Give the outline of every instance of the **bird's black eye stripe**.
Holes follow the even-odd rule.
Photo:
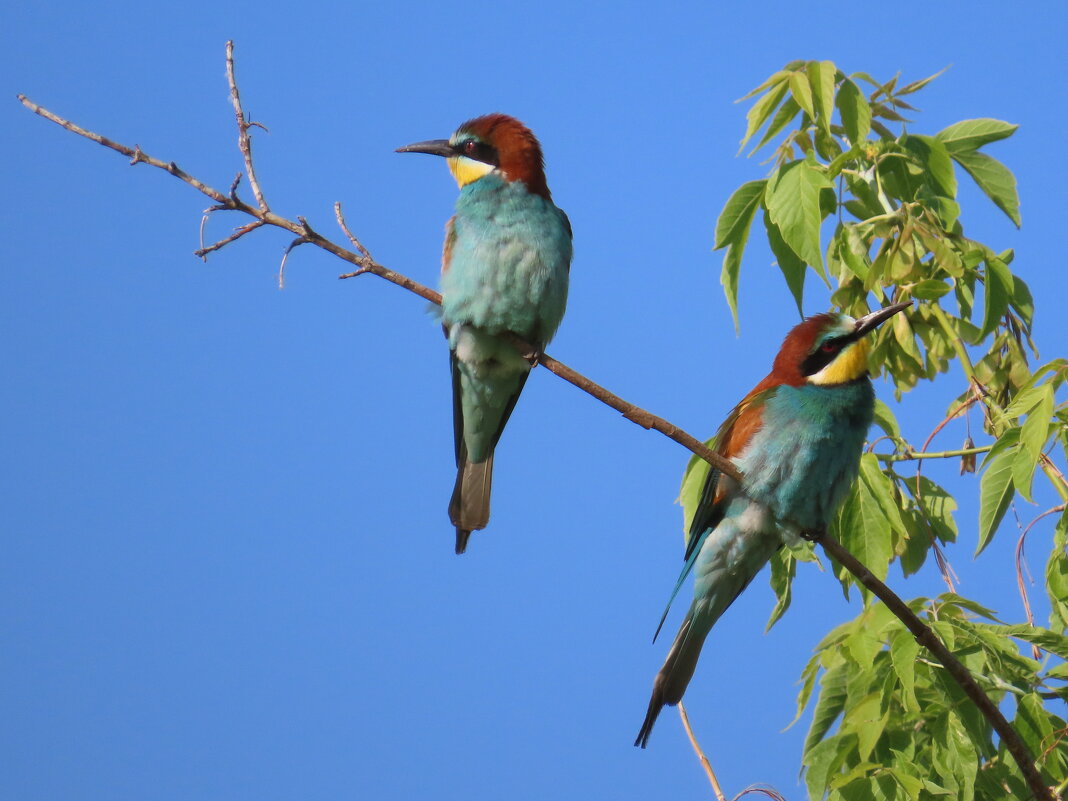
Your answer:
[[[832,362],[842,349],[854,339],[847,335],[845,336],[828,338],[818,345],[815,350],[806,357],[801,366],[802,375],[809,376],[815,374]]]
[[[499,166],[499,160],[496,148],[489,145],[476,139],[468,139],[458,143],[456,147],[458,154],[466,157],[475,160],[495,166]]]

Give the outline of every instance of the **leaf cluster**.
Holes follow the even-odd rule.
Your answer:
[[[818,684],[818,697],[805,743],[803,761],[810,800],[855,801],[862,799],[970,799],[1027,798],[1031,794],[1002,746],[995,741],[991,727],[940,664],[928,658],[910,632],[884,606],[872,604],[855,619],[836,628],[823,639],[803,671],[797,713],[799,718]],[[1045,782],[1054,787],[1068,778],[1068,724],[1044,707],[1048,698],[1068,699],[1066,666],[1023,656],[1013,639],[1037,644],[1062,658],[1068,657],[1068,638],[1046,629],[1002,624],[989,610],[950,592],[934,599],[917,598],[909,604],[956,654],[995,702],[1014,709],[1013,724],[1039,762]]]

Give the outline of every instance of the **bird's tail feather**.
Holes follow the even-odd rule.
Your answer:
[[[634,745],[642,748],[646,747],[653,727],[664,705],[677,705],[682,698],[695,670],[702,647],[710,627],[705,627],[701,630],[692,627],[693,618],[691,610],[681,627],[663,666],[657,675],[646,716]]]
[[[492,453],[484,462],[474,463],[468,461],[465,453],[461,453],[457,471],[457,477],[449,507],[450,519],[456,527],[456,554],[463,554],[472,531],[484,528],[488,525],[490,510],[490,497],[492,480],[493,457]]]

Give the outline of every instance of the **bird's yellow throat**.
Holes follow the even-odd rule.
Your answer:
[[[822,385],[832,385],[848,383],[867,373],[870,347],[869,340],[865,337],[847,346],[830,364],[808,378],[810,383]]]
[[[454,156],[447,159],[449,169],[460,188],[483,177],[495,169],[493,165],[462,156]]]

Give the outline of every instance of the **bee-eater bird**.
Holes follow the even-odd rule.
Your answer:
[[[717,432],[713,450],[732,461],[744,476],[744,487],[711,466],[690,525],[684,567],[672,594],[672,601],[690,571],[695,574],[694,598],[665,661],[656,678],[646,717],[634,745],[645,748],[662,707],[679,703],[693,675],[704,642],[712,626],[787,539],[823,533],[857,475],[862,448],[874,415],[874,392],[868,375],[869,331],[911,304],[898,302],[855,320],[843,314],[821,314],[809,318],[789,331],[769,373],[732,411]]]
[[[451,352],[457,478],[449,507],[450,518],[456,529],[456,554],[464,553],[470,533],[488,524],[494,450],[532,367],[558,328],[565,310],[572,253],[572,230],[566,214],[554,205],[546,182],[542,149],[532,132],[518,120],[502,114],[488,114],[463,123],[449,139],[418,142],[397,150],[443,156],[460,189],[454,216],[447,223],[441,270],[442,320]],[[531,353],[520,353],[516,338],[534,348]]]

